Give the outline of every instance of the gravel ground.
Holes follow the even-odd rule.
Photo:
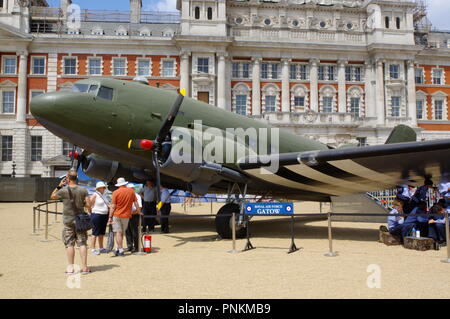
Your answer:
[[[286,219],[255,219],[252,223],[252,244],[258,249],[230,255],[231,241],[218,239],[214,229],[214,219],[177,219],[172,221],[170,234],[152,233],[154,253],[144,256],[128,255],[122,258],[109,255],[96,256],[89,254],[88,261],[93,273],[88,275],[68,277],[64,274],[66,263],[64,248],[60,239],[61,223],[54,223],[54,217],[50,216],[49,241],[42,243],[44,231],[32,237],[32,204],[14,204],[0,203],[0,212],[2,219],[0,226],[1,253],[0,266],[0,298],[226,298],[411,298],[450,298],[450,264],[443,264],[440,260],[446,257],[446,250],[422,252],[407,250],[399,246],[389,247],[377,242],[379,224],[333,222],[334,249],[340,254],[335,259],[323,256],[328,251],[327,222],[316,218],[296,218],[296,246],[304,248],[299,252],[287,255],[290,243],[289,224]],[[298,204],[297,212],[319,212],[319,206],[313,203]],[[188,214],[210,214],[210,204],[189,208]],[[245,240],[238,240],[237,249],[244,249]],[[173,205],[175,213],[184,210],[178,205]],[[80,288],[68,288],[77,284],[79,279]],[[76,263],[80,259],[77,252]]]

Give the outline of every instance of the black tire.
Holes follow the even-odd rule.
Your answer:
[[[230,215],[235,213],[237,217],[240,212],[239,205],[235,204],[226,204],[219,210],[216,216],[215,223],[217,232],[221,238],[226,239],[232,239],[231,216],[221,216],[224,215]],[[236,239],[246,238],[246,227],[236,228]]]

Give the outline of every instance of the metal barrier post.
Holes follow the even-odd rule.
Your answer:
[[[329,252],[324,255],[328,257],[333,257],[337,256],[337,253],[333,252],[332,241],[332,233],[331,216],[332,212],[328,212],[328,230],[329,248]]]
[[[210,206],[210,214],[213,215],[213,201],[211,197]]]
[[[33,231],[32,235],[37,235],[36,230],[36,209],[37,208],[33,207]]]
[[[48,205],[48,201],[46,204],[46,212],[45,223],[46,221],[45,226],[45,239],[41,241],[43,242],[48,242],[48,233],[49,221],[48,214],[49,216]]]
[[[38,213],[37,228],[38,232],[39,231],[43,230],[40,228],[41,213],[41,209],[39,205],[37,209]]]
[[[291,219],[291,245],[289,249],[288,254],[290,254],[303,249],[304,248],[297,248],[294,241],[295,234],[294,233],[294,217],[292,214]]]
[[[238,253],[238,251],[236,249],[236,215],[237,214],[233,213],[231,218],[232,228],[232,250],[228,251],[230,253]]]
[[[142,238],[142,219],[143,215],[137,215],[139,216],[138,231],[138,243],[137,252],[134,253],[134,255],[145,255],[147,254],[143,251],[142,242],[141,244]]]
[[[450,235],[449,228],[450,230],[449,221],[449,214],[447,210],[445,212],[445,224],[446,236],[447,254],[447,258],[442,260],[442,262],[446,263],[450,263]]]

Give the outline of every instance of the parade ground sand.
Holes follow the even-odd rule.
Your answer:
[[[290,224],[287,218],[252,219],[252,243],[257,249],[235,254],[227,253],[233,247],[230,240],[218,240],[214,228],[214,219],[176,219],[171,221],[171,234],[152,233],[154,252],[146,256],[128,255],[124,257],[114,257],[107,255],[96,256],[89,253],[88,261],[93,273],[80,276],[80,288],[67,288],[68,277],[64,273],[66,265],[65,251],[61,239],[61,223],[54,223],[54,216],[50,217],[49,242],[42,242],[45,233],[41,230],[37,236],[32,235],[32,204],[18,204],[0,203],[0,240],[1,244],[0,273],[0,298],[141,298],[164,299],[222,298],[226,299],[247,298],[422,298],[450,298],[450,265],[441,262],[446,256],[446,250],[421,252],[404,249],[400,246],[386,246],[377,242],[379,224],[333,222],[334,249],[340,254],[333,258],[323,256],[328,251],[327,222],[322,218],[295,218],[296,246],[303,247],[302,251],[287,255],[290,244]],[[313,203],[299,203],[296,212],[319,212],[319,205]],[[188,214],[210,214],[210,204],[189,208]],[[237,249],[244,249],[245,240],[237,240]],[[173,205],[175,213],[184,211],[179,205]],[[381,288],[369,288],[378,282]],[[46,223],[41,215],[41,228]],[[213,207],[214,211],[219,208],[218,204]],[[78,251],[75,262],[79,262]]]

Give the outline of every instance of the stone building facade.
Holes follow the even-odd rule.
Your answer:
[[[450,116],[448,98],[450,91],[450,33],[428,31],[420,33],[415,26],[415,2],[404,0],[391,1],[381,0],[178,0],[178,13],[143,12],[141,0],[130,0],[130,12],[84,10],[71,6],[71,0],[61,0],[60,8],[49,8],[45,0],[38,1],[0,0],[0,136],[1,140],[0,175],[10,176],[14,162],[16,176],[56,176],[68,166],[67,159],[60,155],[69,153],[71,146],[48,132],[34,120],[29,111],[29,101],[36,95],[57,90],[70,89],[75,81],[89,77],[104,76],[130,80],[138,75],[147,77],[150,85],[170,90],[186,88],[190,96],[216,106],[278,126],[334,146],[351,143],[366,145],[383,144],[394,125],[403,124],[412,126],[423,140],[450,137]]]

